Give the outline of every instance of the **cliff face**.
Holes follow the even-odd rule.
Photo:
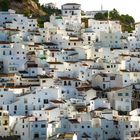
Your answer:
[[[44,16],[46,14],[42,9],[37,0],[0,0],[0,10],[2,10],[6,11],[8,9],[12,9],[16,11],[18,13],[24,14],[27,15],[31,15],[35,17],[42,16]]]

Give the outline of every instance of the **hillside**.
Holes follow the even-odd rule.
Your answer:
[[[18,13],[20,13],[28,16],[31,15],[34,17],[43,16],[47,14],[42,10],[42,9],[38,2],[38,0],[0,0],[0,10],[5,11],[9,10],[7,9],[12,9],[16,11]]]

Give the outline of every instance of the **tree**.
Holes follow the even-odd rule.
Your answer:
[[[119,20],[120,16],[119,12],[114,8],[113,10],[109,12],[109,18],[112,20]]]
[[[106,19],[104,14],[100,13],[96,13],[94,17],[96,20],[105,20]]]
[[[120,17],[120,21],[122,25],[122,30],[125,31],[132,32],[133,29],[134,31],[135,25],[134,27],[135,21],[134,19],[131,15],[130,17],[127,13],[127,15],[121,15]]]
[[[1,5],[2,12],[3,11],[8,11],[10,3],[10,1],[8,0],[2,0]]]

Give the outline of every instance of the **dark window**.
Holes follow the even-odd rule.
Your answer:
[[[9,110],[9,105],[7,105],[7,110]]]
[[[9,55],[12,55],[12,53],[13,52],[9,51]]]
[[[68,82],[64,81],[64,85],[67,85],[67,83]]]
[[[0,97],[3,97],[3,95],[0,95]]]
[[[44,99],[44,104],[48,104],[48,99]]]
[[[92,40],[91,39],[90,35],[89,37],[88,35],[88,41]]]
[[[105,134],[108,134],[108,132],[105,132]]]
[[[35,125],[36,129],[38,126],[36,123]]]
[[[41,124],[41,128],[45,128],[47,126],[45,124]]]
[[[3,55],[5,55],[5,51],[3,51]]]
[[[110,79],[111,80],[115,80],[115,76],[111,76]]]
[[[34,138],[39,138],[39,134],[34,134]]]
[[[68,85],[71,85],[71,81],[68,81]]]
[[[128,128],[128,125],[126,125],[126,128]]]
[[[15,104],[14,109],[15,110],[17,110],[17,106]]]
[[[106,85],[104,83],[103,86],[104,90],[106,87]]]

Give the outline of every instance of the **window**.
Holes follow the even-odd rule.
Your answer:
[[[126,125],[126,128],[128,128],[128,125]]]
[[[125,93],[125,96],[129,96],[129,93]]]
[[[47,126],[45,124],[41,124],[41,128],[45,128]]]
[[[67,83],[68,82],[64,81],[64,85],[67,85]]]
[[[3,55],[5,55],[5,51],[3,51]]]
[[[27,103],[27,98],[24,98],[24,103]]]
[[[3,95],[0,95],[0,97],[3,97]]]
[[[39,138],[39,134],[35,133],[37,134],[34,134],[34,138]]]
[[[81,127],[84,128],[84,126]]]
[[[17,106],[15,104],[14,109],[15,110],[17,110]]]
[[[111,80],[115,80],[115,76],[111,76],[110,79]]]
[[[48,99],[44,99],[44,104],[48,104]]]
[[[9,55],[12,55],[12,53],[13,52],[9,51]]]
[[[118,93],[118,96],[123,96],[123,94],[122,93]]]
[[[103,86],[104,90],[106,87],[106,85],[104,83]]]
[[[9,110],[9,105],[7,105],[7,110]]]
[[[25,110],[28,110],[28,105],[25,105]]]
[[[92,40],[91,39],[90,35],[89,37],[88,35],[88,41]]]
[[[71,85],[71,81],[68,81],[68,85]]]
[[[38,124],[35,124],[36,129],[38,126]]]
[[[38,98],[38,102],[40,102],[40,98]]]

